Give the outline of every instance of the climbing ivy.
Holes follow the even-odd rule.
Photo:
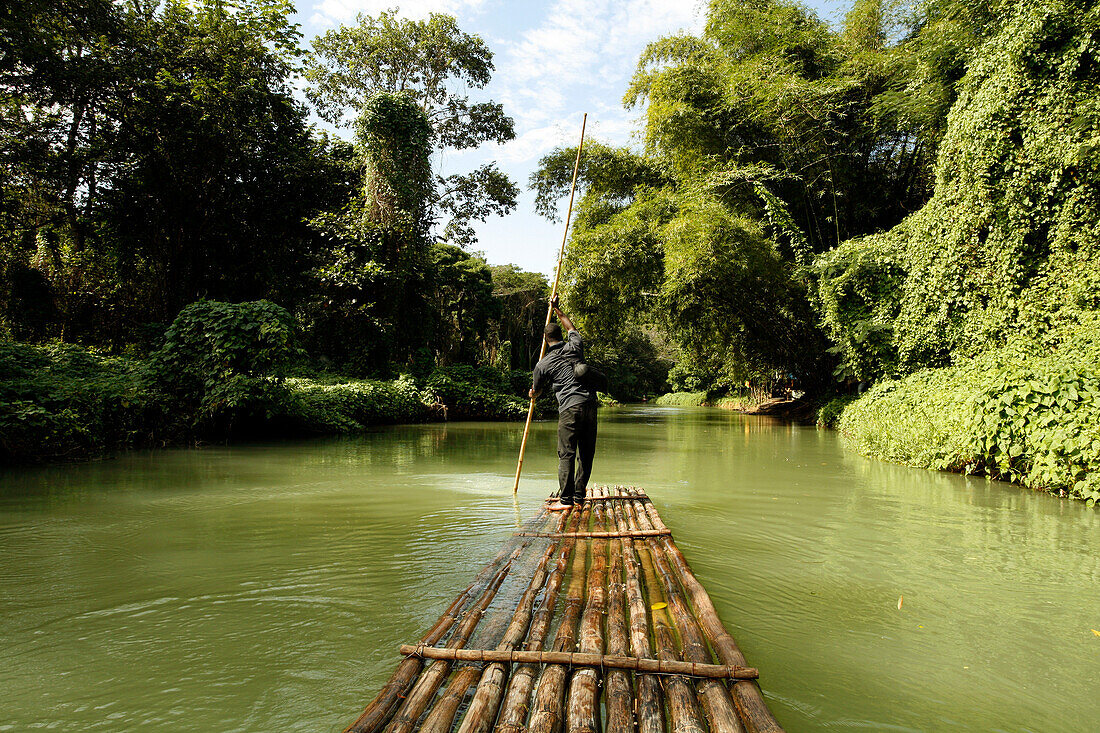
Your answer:
[[[1100,431],[1100,156],[1100,102],[1094,93],[1100,83],[1100,5],[1085,0],[1029,1],[1002,7],[1004,19],[984,26],[989,32],[972,54],[949,115],[936,166],[935,192],[926,206],[889,232],[846,243],[816,260],[817,297],[826,326],[854,373],[861,377],[904,376],[900,381],[885,381],[845,411],[840,425],[866,453],[920,465],[978,472],[1095,501],[1100,497]]]
[[[937,162],[935,193],[926,206],[892,231],[848,243],[818,260],[821,305],[825,322],[849,358],[866,375],[902,373],[975,355],[1020,333],[1054,348],[1063,340],[1062,330],[1100,307],[1100,157],[1100,102],[1094,93],[1100,80],[1100,7],[1083,0],[1018,3],[1001,30],[983,44],[960,84]],[[868,353],[860,336],[869,321],[890,328],[890,340]]]
[[[364,196],[366,204],[366,217],[386,227],[405,224],[418,228],[427,226],[428,207],[433,193],[433,183],[430,159],[433,142],[433,131],[426,114],[410,94],[381,92],[369,98],[364,105],[356,126],[357,138],[362,150],[365,168]]]

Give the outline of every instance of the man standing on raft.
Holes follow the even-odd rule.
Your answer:
[[[533,386],[529,394],[533,399],[549,386],[553,388],[559,406],[558,443],[560,497],[548,508],[552,510],[564,510],[584,502],[586,489],[591,472],[597,434],[597,398],[595,389],[581,382],[573,367],[584,362],[582,337],[559,307],[556,295],[551,304],[554,313],[562,324],[550,322],[543,331],[547,346],[547,353],[536,365],[533,372]],[[563,341],[562,326],[566,328],[567,338]]]

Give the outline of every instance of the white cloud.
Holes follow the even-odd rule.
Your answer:
[[[580,133],[580,114],[569,120],[564,120],[556,124],[527,130],[519,133],[516,138],[502,145],[497,146],[493,156],[504,164],[523,163],[535,163],[540,157],[556,147],[571,144]]]
[[[627,144],[636,125],[631,114],[621,108],[621,98],[634,72],[639,55],[646,44],[662,36],[685,30],[696,33],[701,30],[703,19],[700,3],[690,0],[554,0],[540,23],[513,40],[504,42],[496,57],[497,71],[491,91],[516,120],[518,138],[500,151],[503,158],[515,161],[536,160],[556,145],[572,139],[577,134],[552,136],[548,131],[561,128],[563,118],[576,117],[579,124],[579,111],[590,111],[590,134],[613,143]]]

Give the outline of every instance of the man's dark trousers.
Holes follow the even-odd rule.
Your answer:
[[[558,428],[559,484],[561,502],[567,505],[584,501],[587,484],[591,473],[597,434],[597,404],[592,401],[560,410]]]

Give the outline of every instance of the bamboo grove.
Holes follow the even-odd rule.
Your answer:
[[[654,41],[643,54],[623,104],[641,112],[645,146],[640,150],[592,145],[582,176],[585,190],[570,252],[567,289],[587,328],[609,339],[666,337],[676,362],[668,378],[673,389],[715,396],[778,380],[794,380],[812,393],[840,395],[824,412],[868,454],[915,465],[990,475],[1095,501],[1100,493],[1093,467],[1100,461],[1100,295],[1096,85],[1100,78],[1100,9],[1095,2],[977,3],[949,0],[904,4],[856,1],[836,28],[794,2],[712,0],[701,36],[678,35]],[[549,155],[531,179],[545,213],[561,195],[570,150]],[[844,405],[873,383],[878,387],[845,411]]]

